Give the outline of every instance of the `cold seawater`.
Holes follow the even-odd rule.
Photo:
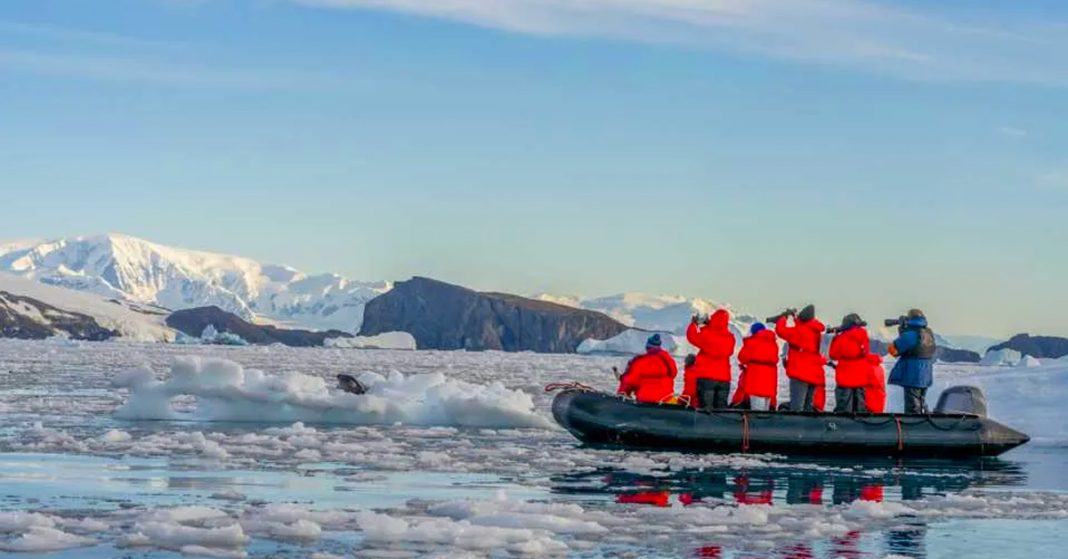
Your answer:
[[[615,385],[609,369],[619,358],[495,353],[362,351],[338,349],[195,347],[131,344],[0,341],[0,555],[61,557],[234,557],[601,556],[666,557],[1064,557],[1068,514],[1068,437],[1059,410],[1068,367],[1005,371],[939,365],[940,382],[975,382],[987,389],[993,417],[1032,433],[1036,441],[996,459],[965,462],[794,459],[768,455],[703,455],[585,448],[550,422],[544,384],[575,379],[608,390]],[[374,385],[369,398],[337,394],[329,388],[341,372],[361,375]],[[175,409],[156,409],[172,397]]]

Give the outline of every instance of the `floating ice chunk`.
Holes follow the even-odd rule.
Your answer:
[[[247,552],[242,550],[211,548],[198,545],[185,545],[178,550],[185,555],[230,559],[242,559],[247,557]]]
[[[1017,364],[1018,367],[1037,367],[1042,366],[1042,362],[1038,359],[1029,355],[1024,355]]]
[[[0,542],[0,550],[20,552],[41,552],[56,551],[74,548],[91,546],[97,543],[95,539],[68,533],[48,526],[33,526],[25,533],[13,540],[5,542]]]
[[[276,538],[287,540],[317,540],[321,536],[322,528],[317,524],[305,519],[299,519],[294,522],[289,524],[280,524],[271,527],[270,534]]]
[[[230,490],[214,493],[209,498],[221,500],[237,502],[246,500],[247,496],[235,490]]]
[[[585,510],[578,505],[555,503],[532,503],[510,500],[502,493],[492,500],[468,500],[443,502],[429,508],[427,513],[434,516],[442,516],[457,520],[464,520],[476,525],[509,528],[526,528],[543,530],[558,534],[600,534],[609,531],[604,526],[585,517]]]
[[[215,358],[180,357],[174,360],[169,379],[163,382],[146,379],[142,373],[117,376],[113,384],[131,390],[126,403],[116,411],[116,416],[126,419],[159,419],[164,420],[317,422],[321,423],[447,425],[505,428],[509,427],[550,428],[550,421],[535,411],[533,399],[527,393],[506,388],[499,382],[482,385],[449,379],[441,373],[406,376],[394,370],[386,377],[374,374],[362,374],[359,381],[369,387],[368,394],[356,395],[330,389],[323,378],[294,372],[270,374],[254,369],[245,369],[236,362]],[[196,411],[181,412],[174,409],[170,400],[181,395],[196,396]]]
[[[609,531],[605,527],[595,522],[546,514],[504,513],[476,516],[466,519],[473,524],[483,526],[490,526],[510,528],[527,528],[544,530],[558,534],[600,534]]]
[[[19,511],[12,512],[0,512],[0,532],[4,533],[19,532],[23,532],[35,527],[45,527],[49,528],[54,527],[55,522],[49,517],[39,513],[35,513]]]
[[[1015,366],[1022,360],[1023,356],[1019,351],[1007,348],[997,350],[991,350],[986,352],[981,360],[981,365],[986,366]]]
[[[858,518],[889,519],[897,516],[916,513],[912,509],[900,503],[894,502],[880,502],[861,500],[857,500],[849,505],[848,509],[843,513],[849,517]]]
[[[343,511],[314,511],[298,505],[286,504],[270,504],[263,507],[248,509],[240,520],[242,527],[249,533],[277,540],[318,540],[323,530],[343,530],[356,528],[356,514]]]
[[[130,434],[124,431],[111,429],[101,437],[101,440],[111,443],[116,443],[129,441],[132,437]]]
[[[109,524],[100,520],[88,517],[79,519],[75,519],[59,517],[53,517],[53,519],[62,529],[84,533],[90,533],[105,532],[110,528]]]
[[[645,352],[645,345],[651,331],[630,329],[605,340],[587,339],[580,343],[575,352],[581,354],[639,354]],[[674,335],[667,332],[660,332],[664,350],[672,354],[681,355],[691,352],[693,348],[686,341],[684,337]]]
[[[373,349],[417,350],[417,343],[412,333],[399,332],[388,332],[372,336],[360,336],[345,338],[325,338],[323,345],[327,347],[338,348]]]
[[[247,543],[248,538],[239,524],[217,527],[209,527],[189,526],[176,522],[162,522],[148,521],[135,524],[136,533],[126,539],[126,544],[130,546],[150,546],[178,550],[191,545],[215,548],[231,549],[243,547]]]
[[[552,538],[551,534],[542,530],[522,528],[479,526],[466,521],[456,521],[446,518],[413,518],[410,523],[406,520],[372,512],[366,511],[359,514],[359,523],[367,541],[376,544],[407,542],[437,545],[465,550],[486,551],[500,549],[513,553],[534,554],[560,553],[568,550],[565,544]]]

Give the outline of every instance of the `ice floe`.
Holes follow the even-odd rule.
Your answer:
[[[269,373],[256,369],[246,369],[234,361],[218,358],[180,357],[175,359],[166,381],[158,381],[150,369],[137,369],[114,376],[113,386],[130,390],[126,403],[116,411],[116,416],[125,419],[270,422],[304,421],[322,423],[368,424],[456,425],[470,427],[551,427],[547,418],[535,412],[533,399],[525,392],[508,389],[500,381],[482,385],[451,379],[440,373],[407,375],[394,371],[387,376],[367,372],[359,376],[360,383],[370,388],[366,394],[357,395],[331,389],[324,378],[295,372]],[[175,397],[196,396],[195,410],[180,411],[170,404]]]

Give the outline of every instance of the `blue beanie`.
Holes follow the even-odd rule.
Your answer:
[[[647,347],[661,347],[662,343],[660,334],[654,334],[648,338],[646,344]]]
[[[754,335],[758,333],[767,329],[763,323],[759,322],[756,322],[751,325],[750,330],[750,335]]]

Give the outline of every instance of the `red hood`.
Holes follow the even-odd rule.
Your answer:
[[[717,309],[710,317],[708,323],[709,326],[715,329],[727,329],[730,317],[729,312],[725,309]]]
[[[769,329],[764,329],[751,336],[756,339],[762,339],[766,338],[772,341],[775,341],[776,335],[774,331]]]
[[[822,332],[826,330],[826,326],[821,322],[817,318],[809,321],[799,323],[798,326],[811,329],[817,332]]]

